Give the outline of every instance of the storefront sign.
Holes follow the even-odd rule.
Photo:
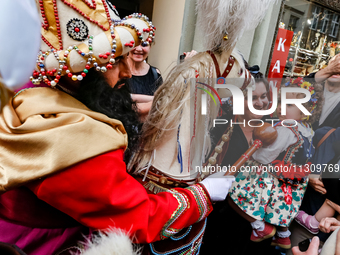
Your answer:
[[[268,78],[280,78],[280,80],[283,76],[287,58],[288,58],[289,50],[293,36],[293,31],[288,30],[280,28],[279,28],[276,40],[271,63],[268,75]]]

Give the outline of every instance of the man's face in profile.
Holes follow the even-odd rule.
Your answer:
[[[113,67],[105,73],[104,72],[104,77],[105,77],[109,85],[113,88],[116,86],[120,86],[120,87],[125,85],[125,79],[128,79],[132,77],[130,69],[127,60],[127,54],[115,58],[116,63],[112,65]]]

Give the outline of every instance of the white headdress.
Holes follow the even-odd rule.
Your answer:
[[[197,26],[204,33],[203,43],[206,50],[220,50],[224,51],[233,48],[244,32],[246,30],[256,27],[262,20],[270,4],[276,2],[276,0],[236,0],[238,1],[230,0],[197,0],[196,10],[197,12]]]

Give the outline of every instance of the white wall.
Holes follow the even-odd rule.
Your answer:
[[[183,52],[192,50],[201,51],[203,48],[201,39],[203,35],[196,28],[195,0],[154,0],[153,15],[153,23],[156,27],[156,43],[151,49],[148,61],[152,65],[158,67],[161,71],[164,77],[168,74],[172,67],[177,64],[179,55]],[[270,7],[263,22],[254,30],[246,31],[236,46],[243,54],[250,65],[259,65],[261,72],[265,73],[269,60],[272,43],[274,37],[282,0],[275,5]]]
[[[267,66],[270,60],[269,58],[277,24],[278,18],[280,13],[281,1],[277,1],[279,2],[271,6],[268,10],[264,19],[261,23],[256,29],[254,34],[253,45],[252,43],[249,59],[249,66],[256,65],[260,65],[260,70],[263,74],[267,74],[266,73]]]
[[[249,60],[250,55],[251,51],[251,46],[253,42],[254,37],[255,29],[246,31],[245,32],[238,42],[236,43],[236,47],[243,55],[245,60],[248,62]]]
[[[152,23],[156,26],[155,45],[153,45],[149,55],[148,62],[152,65],[157,67],[161,72],[163,77],[165,78],[173,66],[174,67],[177,63],[178,57],[178,53],[180,42],[181,36],[185,2],[184,0],[154,0],[153,13]]]

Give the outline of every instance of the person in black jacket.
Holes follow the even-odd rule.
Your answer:
[[[319,128],[328,126],[334,128],[340,127],[340,53],[330,60],[327,67],[315,73],[313,73],[306,77],[307,78],[315,79],[315,82],[320,83],[324,82],[324,103],[321,115],[319,121],[313,124],[314,131]]]
[[[148,56],[151,46],[145,44],[138,46],[132,50],[129,54],[128,62],[131,69],[132,76],[129,81],[129,87],[132,93],[135,94],[146,95],[153,96],[156,90],[163,82],[160,72],[157,68],[152,66],[145,62]]]
[[[129,65],[131,70],[132,76],[128,81],[128,86],[132,94],[132,98],[137,104],[138,110],[141,120],[145,118],[149,111],[151,107],[153,99],[153,96],[158,87],[163,84],[163,80],[159,70],[145,62],[148,56],[151,46],[150,44],[144,44],[136,47],[129,53],[128,60]]]
[[[315,215],[323,205],[326,199],[327,198],[336,203],[340,204],[339,191],[338,191],[340,187],[339,182],[340,175],[339,177],[333,175],[339,175],[340,145],[340,127],[334,130],[327,138],[327,134],[333,128],[329,127],[323,127],[316,130],[313,141],[315,148],[325,136],[326,138],[319,146],[316,150],[316,152],[312,159],[312,163],[314,171],[309,180],[309,187],[306,192],[300,210],[310,215]],[[312,238],[314,234],[311,233],[305,229],[307,228],[300,226],[297,222],[290,227],[290,231],[292,232],[292,245],[295,246],[300,242],[308,238]],[[319,231],[318,235],[321,241],[325,241],[330,235]],[[331,165],[332,170],[331,172],[326,169],[321,170],[321,166],[325,166],[323,164]],[[323,217],[320,211],[318,214],[319,221]],[[286,254],[291,255],[291,250]],[[330,179],[329,174],[333,174]]]

